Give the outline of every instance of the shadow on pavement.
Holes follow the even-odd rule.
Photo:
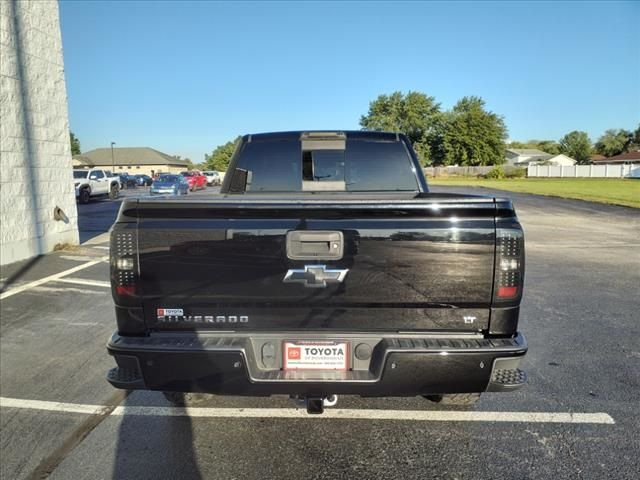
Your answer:
[[[22,265],[5,280],[2,283],[0,287],[0,293],[5,292],[10,286],[18,281],[33,268],[35,267],[38,262],[42,259],[43,255],[39,255],[27,261]],[[4,269],[7,267],[3,267],[3,271]]]
[[[194,480],[202,478],[193,445],[192,419],[187,416],[174,416],[152,417],[141,415],[124,415],[119,428],[113,470],[113,480],[130,479],[167,479],[172,478],[184,480]],[[122,406],[134,405],[134,402],[129,395]]]

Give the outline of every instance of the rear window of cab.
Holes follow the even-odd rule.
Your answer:
[[[347,139],[340,142],[333,141],[324,143],[320,141],[306,142],[302,140],[262,140],[245,143],[241,148],[235,168],[247,171],[246,191],[261,192],[340,191],[364,192],[375,191],[406,191],[415,192],[419,190],[418,182],[411,157],[403,141],[383,141],[375,139]]]

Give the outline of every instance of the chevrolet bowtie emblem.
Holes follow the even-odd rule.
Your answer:
[[[328,283],[339,283],[343,281],[349,269],[329,269],[324,265],[311,265],[303,267],[305,269],[292,269],[288,270],[283,280],[284,283],[299,283],[309,288],[325,288]]]

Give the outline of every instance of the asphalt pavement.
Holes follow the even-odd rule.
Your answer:
[[[114,361],[106,354],[105,342],[116,326],[108,283],[108,229],[116,216],[120,201],[101,200],[78,206],[82,246],[2,268],[0,334],[0,478],[115,479],[399,478],[494,479],[636,479],[640,470],[640,325],[638,314],[640,286],[640,210],[555,198],[460,187],[436,187],[432,190],[487,194],[512,198],[526,233],[527,273],[520,323],[530,345],[523,367],[529,374],[529,385],[515,393],[485,394],[471,412],[440,406],[419,398],[366,399],[342,396],[330,415],[309,417],[284,397],[252,398],[190,395],[187,410],[173,408],[157,392],[134,392],[128,395],[111,387],[103,377]],[[123,195],[143,195],[146,190],[130,190]],[[192,195],[207,196],[215,188]]]

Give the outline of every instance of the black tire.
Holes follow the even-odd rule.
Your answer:
[[[88,204],[90,200],[90,190],[87,188],[85,188],[80,191],[79,196],[79,203],[82,204]]]
[[[163,391],[162,393],[166,400],[174,406],[185,406],[185,394],[182,392]]]
[[[476,404],[480,398],[481,394],[479,393],[461,393],[459,394],[429,395],[425,395],[424,398],[441,405],[460,406],[472,406]]]
[[[114,200],[118,198],[119,193],[119,189],[117,185],[115,184],[111,186],[109,194],[109,198],[112,200]]]

